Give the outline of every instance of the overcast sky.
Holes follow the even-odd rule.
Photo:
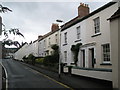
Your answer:
[[[66,22],[77,16],[77,9],[80,3],[81,2],[2,2],[2,5],[5,6],[9,7],[14,12],[10,12],[2,14],[3,19],[3,23],[5,24],[7,29],[12,28],[19,28],[22,33],[24,34],[25,38],[26,39],[20,38],[18,37],[20,41],[26,42],[24,41],[28,41],[27,42],[33,41],[37,39],[38,35],[43,35],[47,33],[51,30],[51,27],[52,23],[55,23],[56,19],[60,19]],[[85,2],[83,3],[89,4],[90,9],[90,13],[91,12],[102,6],[108,2],[108,1],[112,1],[111,0],[107,0],[107,2]]]

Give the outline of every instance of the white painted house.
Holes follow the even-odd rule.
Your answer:
[[[89,9],[88,5],[84,4],[81,3],[79,7],[78,8],[78,16],[70,21],[66,23],[62,26],[61,35],[61,51],[62,63],[66,63],[67,66],[72,65],[73,62],[74,64],[73,55],[73,54],[71,50],[72,45],[76,45],[78,43],[82,43],[82,45],[80,47],[78,58],[77,66],[81,67],[80,68],[79,71],[75,71],[74,68],[72,72],[73,72],[76,74],[102,79],[109,80],[111,81],[112,79],[111,73],[109,72],[105,73],[107,72],[101,73],[103,72],[99,72],[99,70],[106,71],[111,71],[112,67],[111,56],[111,52],[110,33],[110,21],[106,20],[109,18],[113,15],[118,8],[118,3],[110,2],[96,10],[90,13],[89,14]],[[98,70],[96,72],[92,71],[94,70]],[[86,69],[86,71],[83,71],[83,69]]]
[[[39,49],[38,53],[39,51],[39,56],[43,57],[48,55],[52,55],[53,53],[53,49],[50,47],[55,44],[59,45],[59,28],[58,24],[52,24],[51,31],[40,38],[38,44],[39,42],[38,49],[39,47],[38,51]]]

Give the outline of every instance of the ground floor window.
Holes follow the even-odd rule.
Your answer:
[[[66,63],[67,61],[67,51],[64,51],[64,59]]]
[[[103,57],[103,61],[106,61],[104,62],[109,61],[110,61],[110,44],[105,44],[103,45],[102,46]]]

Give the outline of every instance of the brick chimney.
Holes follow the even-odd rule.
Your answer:
[[[80,6],[78,8],[78,17],[80,17],[80,18],[85,16],[89,14],[89,9],[88,4],[80,3]]]
[[[54,32],[59,29],[59,25],[54,23],[53,23],[51,27],[51,31]]]

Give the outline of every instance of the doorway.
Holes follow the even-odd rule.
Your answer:
[[[90,48],[89,51],[89,66],[90,68],[94,68],[95,61],[94,58],[94,48]]]
[[[85,67],[85,50],[81,50],[82,55],[81,53],[82,57],[82,66]]]

